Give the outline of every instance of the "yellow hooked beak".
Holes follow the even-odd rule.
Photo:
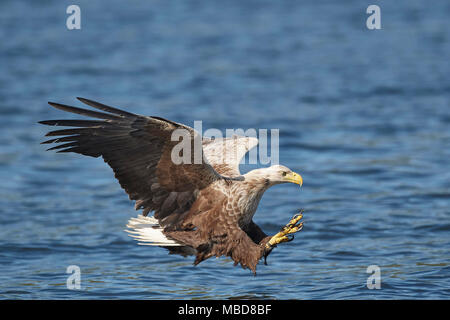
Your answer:
[[[285,181],[297,184],[301,187],[303,183],[303,179],[302,179],[301,175],[298,174],[294,172],[288,172],[284,178]]]

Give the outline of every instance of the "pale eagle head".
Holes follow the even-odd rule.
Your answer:
[[[273,165],[273,166],[265,168],[256,169],[251,171],[244,175],[245,180],[253,180],[264,181],[265,186],[270,186],[283,183],[294,183],[302,186],[303,180],[301,175],[284,166],[280,165]]]

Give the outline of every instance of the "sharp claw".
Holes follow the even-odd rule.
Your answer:
[[[302,216],[303,210],[301,210],[300,213],[296,214],[287,225],[281,228],[279,233],[278,233],[271,238],[267,245],[268,248],[276,246],[278,244],[285,242],[289,242],[294,240],[294,236],[293,234],[298,232],[302,230],[303,226],[303,222],[300,222],[303,216],[303,214]]]

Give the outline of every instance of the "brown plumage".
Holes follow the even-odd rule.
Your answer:
[[[137,115],[86,99],[78,98],[81,102],[102,111],[95,111],[49,102],[54,108],[101,120],[48,120],[39,122],[44,125],[73,127],[69,129],[50,131],[47,136],[57,137],[42,143],[62,143],[50,149],[59,152],[72,152],[94,157],[101,157],[113,170],[121,186],[135,203],[136,210],[142,209],[142,215],[129,221],[130,233],[143,244],[163,246],[173,253],[196,255],[195,265],[212,256],[229,256],[238,264],[255,272],[258,261],[269,254],[274,246],[268,245],[270,238],[252,220],[260,199],[267,188],[278,183],[291,182],[301,184],[301,177],[283,166],[275,166],[251,171],[243,176],[239,171],[239,162],[248,150],[257,145],[257,138],[239,137],[213,140],[201,137],[190,127],[161,118]],[[172,135],[176,129],[184,129],[191,140],[191,154],[188,163],[175,164],[171,157],[172,150],[180,142],[172,140]],[[194,147],[200,140],[202,154],[200,163],[194,164]],[[146,216],[153,211],[153,217]]]

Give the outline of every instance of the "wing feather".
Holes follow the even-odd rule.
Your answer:
[[[46,136],[58,137],[42,142],[46,144],[62,143],[48,149],[60,152],[73,152],[94,157],[102,157],[107,164],[112,168],[121,186],[128,194],[131,200],[136,200],[136,209],[142,209],[144,216],[153,210],[155,217],[160,220],[161,225],[166,226],[164,222],[166,218],[173,223],[177,221],[177,217],[188,210],[200,190],[217,180],[222,178],[207,161],[197,164],[185,164],[175,165],[171,160],[171,150],[178,141],[171,141],[171,135],[174,130],[182,128],[188,130],[192,140],[196,134],[192,128],[158,117],[151,117],[138,115],[83,98],[77,98],[82,102],[92,107],[104,111],[99,112],[52,102],[48,103],[57,109],[102,120],[44,120],[41,124],[52,126],[64,126],[73,128],[50,131]],[[195,143],[191,143],[192,149]]]
[[[258,143],[258,139],[253,137],[239,136],[235,136],[222,139],[203,139],[203,148],[205,156],[216,171],[223,175],[226,175],[232,177],[240,176],[241,174],[239,169],[239,165],[242,159],[248,151],[254,148]]]

